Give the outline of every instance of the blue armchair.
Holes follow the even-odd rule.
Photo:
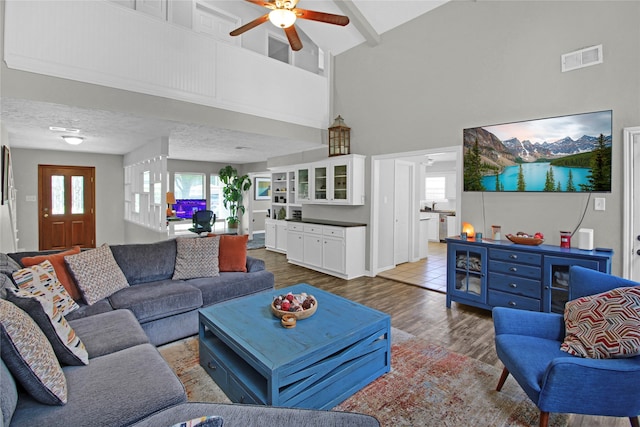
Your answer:
[[[547,427],[550,413],[572,413],[604,416],[629,417],[632,427],[640,427],[638,416],[640,412],[640,356],[617,359],[591,359],[574,356],[559,349],[565,337],[565,327],[563,314],[533,312],[508,308],[496,307],[493,311],[497,355],[505,366],[497,387],[499,392],[510,373],[540,410],[540,427]],[[619,287],[640,285],[635,282],[581,267],[570,267],[570,300],[611,290]]]

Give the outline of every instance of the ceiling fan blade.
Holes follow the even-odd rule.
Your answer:
[[[269,20],[269,14],[266,14],[236,29],[230,32],[231,37],[232,36],[237,36],[251,29],[256,27]]]
[[[322,22],[336,25],[345,26],[349,23],[349,18],[346,16],[314,11],[295,8],[293,11],[298,18]]]
[[[273,2],[260,0],[245,0],[248,2],[261,6],[272,9],[276,9],[277,7],[274,0]]]
[[[286,35],[293,51],[299,51],[303,46],[301,41],[298,35],[294,25],[284,29]]]

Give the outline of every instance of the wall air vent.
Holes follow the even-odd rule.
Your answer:
[[[572,52],[562,55],[561,59],[562,63],[562,72],[570,71],[602,63],[603,61],[603,45],[597,45]]]

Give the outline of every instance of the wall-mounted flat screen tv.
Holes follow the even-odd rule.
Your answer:
[[[463,129],[464,191],[512,192],[611,192],[612,122],[612,110],[602,111]]]
[[[207,208],[205,199],[177,199],[173,207],[176,213],[176,217],[186,219],[192,219],[194,212],[201,210],[206,210]]]

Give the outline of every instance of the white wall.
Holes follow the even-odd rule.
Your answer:
[[[13,252],[17,249],[16,245],[12,219],[9,206],[3,203],[0,207],[0,252]],[[0,120],[0,150],[3,145],[10,146],[8,133]]]
[[[595,245],[614,248],[613,272],[619,274],[621,269],[622,167],[622,127],[640,124],[640,2],[590,1],[558,2],[521,1],[515,2],[454,2],[446,4],[400,27],[385,33],[381,44],[375,47],[361,45],[336,57],[333,111],[341,113],[352,129],[352,152],[368,155],[407,152],[445,146],[462,146],[462,130],[469,127],[608,109],[613,109],[613,192],[605,195],[607,211],[598,213],[589,206],[582,226],[595,229]],[[581,194],[564,194],[462,193],[462,220],[478,225],[501,224],[504,233],[522,230],[542,231],[550,244],[559,244],[559,230],[572,229],[578,224],[587,198]],[[596,44],[604,44],[604,63],[568,73],[560,72],[560,54]],[[344,214],[350,219],[368,222],[368,207]],[[334,219],[342,210],[326,211]]]
[[[104,155],[55,151],[35,150],[13,148],[11,152],[17,193],[18,230],[19,245],[20,249],[31,250],[38,250],[38,202],[26,202],[26,196],[38,196],[38,164],[57,165],[84,166],[95,167],[96,175],[96,246],[106,243],[111,244],[118,244],[125,243],[125,229],[123,217],[124,202],[123,157],[116,155]]]

